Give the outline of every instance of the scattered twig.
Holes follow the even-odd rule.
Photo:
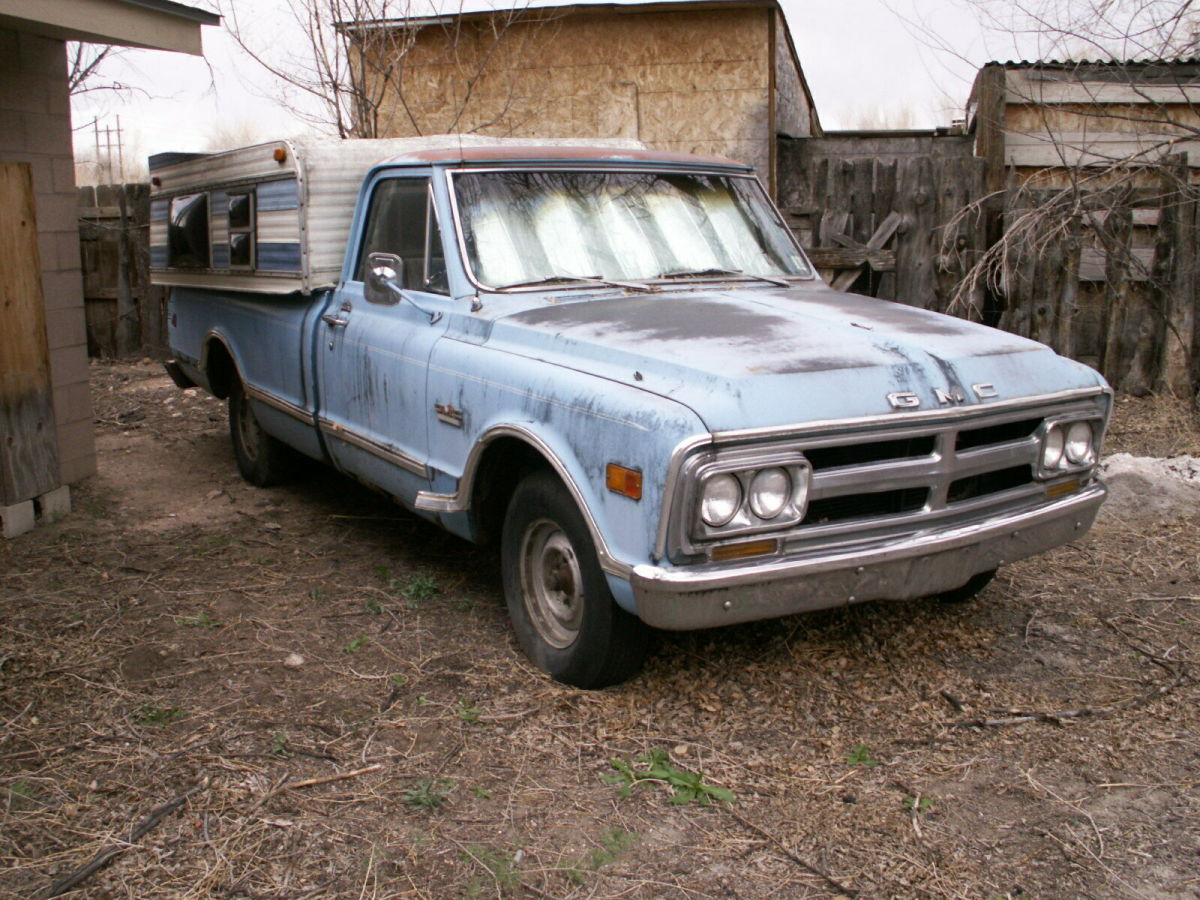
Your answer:
[[[954,727],[1000,727],[1038,721],[1061,724],[1061,720],[1110,714],[1139,707],[1168,693],[1185,680],[1186,672],[1180,667],[1134,643],[1109,621],[1102,620],[1126,641],[1128,645],[1172,676],[1170,680],[1160,684],[1144,694],[1110,705],[1063,710],[1051,712],[1037,712],[1021,713],[993,719],[978,719],[949,723]]]
[[[133,829],[127,842],[123,845],[109,845],[94,856],[90,861],[50,886],[43,897],[47,899],[57,897],[73,889],[105,866],[111,859],[136,842],[153,829],[166,817],[178,809],[193,795],[206,786],[201,784],[159,806],[149,814]]]
[[[321,785],[353,778],[384,768],[382,764],[374,764],[369,766],[336,775],[307,779],[295,782],[288,783],[283,787],[288,790]]]
[[[846,886],[818,867],[799,856],[784,844],[779,838],[747,819],[730,806],[724,804],[721,808],[745,827],[772,843],[792,861],[809,873],[820,878],[829,886],[841,894],[852,898],[858,896],[858,892]]]
[[[939,691],[939,695],[958,712],[961,713],[965,711],[965,706],[961,701],[945,690]]]

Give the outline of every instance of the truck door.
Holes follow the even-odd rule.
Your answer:
[[[445,330],[444,314],[450,305],[441,235],[432,198],[430,172],[381,178],[372,188],[361,240],[348,251],[356,255],[350,277],[333,293],[317,327],[315,352],[319,395],[319,423],[333,461],[340,468],[410,504],[417,491],[427,489],[428,426],[432,415],[426,403],[428,362],[435,342]],[[363,285],[369,252],[394,253],[403,260],[405,289],[388,304],[368,302]]]

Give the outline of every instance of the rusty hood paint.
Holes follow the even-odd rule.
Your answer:
[[[837,292],[815,283],[785,290],[755,286],[732,289],[684,290],[650,294],[538,297],[528,308],[498,317],[487,340],[490,347],[583,371],[669,397],[693,409],[712,431],[781,426],[814,420],[897,413],[887,399],[892,392],[913,392],[926,410],[946,405],[938,391],[963,395],[965,404],[981,403],[972,385],[994,384],[997,401],[1098,384],[1089,368],[1058,356],[1042,344],[981,325],[897,303]]]

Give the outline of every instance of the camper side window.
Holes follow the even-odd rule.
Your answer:
[[[168,237],[168,266],[176,268],[210,268],[209,212],[208,193],[198,193],[173,197],[170,202]]]
[[[404,267],[404,282],[406,289],[445,294],[449,292],[441,234],[433,207],[429,180],[424,178],[394,178],[382,182],[376,187],[372,197],[356,272],[357,280],[365,280],[367,258],[371,252],[393,253],[402,259]]]
[[[228,196],[229,203],[228,220],[230,255],[230,267],[252,269],[255,265],[254,242],[255,223],[254,192],[234,193],[230,192]]]

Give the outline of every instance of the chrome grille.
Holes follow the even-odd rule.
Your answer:
[[[998,410],[956,409],[939,418],[934,414],[871,421],[868,428],[855,422],[829,423],[820,432],[783,434],[775,440],[761,433],[696,453],[682,467],[684,486],[671,557],[678,562],[701,560],[717,542],[700,542],[687,531],[695,500],[694,480],[687,475],[728,448],[744,455],[750,445],[766,454],[785,450],[801,452],[813,468],[808,510],[800,524],[777,533],[782,553],[803,552],[910,534],[926,529],[951,526],[1013,509],[1031,507],[1046,500],[1045,485],[1035,478],[1042,434],[1047,419],[1065,414],[1106,417],[1108,397],[1098,393],[1091,397]]]

